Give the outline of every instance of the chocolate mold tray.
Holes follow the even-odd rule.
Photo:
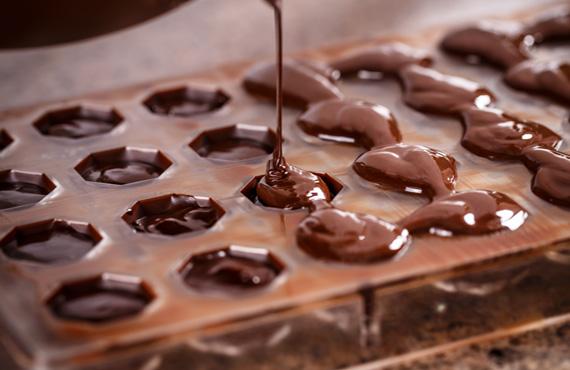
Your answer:
[[[311,258],[295,245],[295,228],[307,214],[306,210],[282,211],[259,205],[244,194],[255,177],[263,174],[273,144],[274,106],[248,95],[241,86],[243,76],[252,63],[237,63],[198,75],[81,97],[62,102],[2,112],[0,118],[3,136],[12,140],[0,154],[2,171],[24,173],[43,195],[0,211],[1,226],[0,285],[5,294],[0,310],[7,345],[31,368],[67,368],[101,361],[100,354],[121,354],[153,344],[179,340],[185,335],[197,336],[224,323],[267,317],[272,313],[314,309],[344,298],[350,308],[360,304],[362,289],[396,284],[549,246],[570,238],[570,210],[548,203],[531,193],[531,174],[520,162],[492,161],[473,155],[458,144],[462,131],[456,119],[422,114],[404,105],[398,81],[388,78],[380,80],[342,79],[337,85],[345,96],[382,104],[395,115],[405,143],[426,145],[452,155],[458,161],[458,190],[485,189],[506,193],[530,213],[522,228],[480,236],[439,237],[428,235],[414,237],[410,248],[394,260],[366,265],[327,263]],[[335,188],[334,205],[345,210],[370,214],[394,223],[428,202],[420,197],[370,188],[350,169],[354,159],[364,151],[357,147],[319,141],[305,136],[295,124],[302,111],[286,108],[284,119],[285,153],[290,164],[324,175]],[[510,89],[501,82],[501,73],[483,65],[471,66],[441,53],[436,46],[446,30],[438,28],[414,37],[393,37],[389,39],[430,50],[436,70],[474,80],[493,91],[505,111],[544,124],[566,140],[570,139],[566,108],[553,102]],[[253,258],[274,273],[275,280],[254,292],[222,292],[197,289],[187,269],[194,259],[207,256],[211,251]],[[133,226],[130,214],[152,216],[152,205],[161,202],[180,207],[180,201],[193,212],[209,215],[206,223],[198,216],[167,235],[159,235]],[[26,250],[15,257],[4,251],[25,246],[27,240],[47,235],[81,241],[71,260],[42,255],[42,251]],[[327,63],[354,49],[388,40],[376,39],[298,54],[299,58]],[[72,303],[106,294],[120,302],[119,310],[86,313]],[[568,47],[540,47],[539,54],[560,53]],[[198,106],[184,107],[184,97],[202,102]],[[114,168],[128,169],[128,176]]]

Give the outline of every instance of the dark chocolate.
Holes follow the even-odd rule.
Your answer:
[[[100,110],[87,108],[80,106],[71,108],[49,112],[33,123],[34,125],[43,135],[78,139],[106,133],[114,129],[124,119],[114,110]]]
[[[516,159],[520,158],[524,149],[536,145],[540,145],[552,148],[556,148],[562,140],[560,136],[543,125],[514,117],[497,109],[472,108],[462,111],[462,118],[465,128],[464,134],[461,142],[464,147],[474,154],[491,159]]]
[[[353,164],[353,168],[358,175],[364,179],[382,187],[399,191],[425,195],[430,198],[444,196],[453,191],[457,177],[456,162],[454,158],[440,151],[419,145],[396,144],[391,146],[376,148],[359,156]]]
[[[543,61],[531,60],[517,65],[508,70],[504,78],[505,82],[511,87],[531,93],[542,94],[563,102],[567,104],[570,103],[570,61],[558,61],[554,60],[548,61]]]
[[[551,203],[567,207],[570,207],[570,155],[562,152],[547,148],[541,147],[529,147],[523,153],[524,157],[523,161],[528,168],[535,173],[531,187],[533,192],[541,198]]]
[[[566,41],[570,39],[570,7],[562,6],[539,17],[534,21],[528,24],[524,30],[525,34],[531,35],[536,43],[539,43],[551,41]]]
[[[472,106],[481,107],[489,106],[495,99],[494,95],[487,89],[475,82],[460,77],[445,75],[435,70],[415,65],[410,65],[400,70],[399,74],[402,81],[404,91],[403,98],[406,104],[419,111],[426,113],[432,113],[446,115],[456,115],[462,110]]]
[[[394,144],[403,141],[395,118],[389,110],[383,106],[362,101],[341,100],[335,99],[313,104],[297,121],[298,126],[307,134],[329,141],[355,144],[368,149],[373,147]]]
[[[435,200],[431,203],[422,207],[403,219],[399,223],[413,234],[420,233],[429,233],[441,236],[468,235],[477,235],[491,233],[503,230],[517,230],[525,221],[528,214],[520,205],[508,196],[502,193],[482,190],[474,190],[452,194]]]
[[[298,246],[309,255],[318,259],[327,261],[362,264],[377,262],[393,257],[405,248],[410,242],[408,231],[396,225],[387,222],[370,215],[353,213],[330,207],[317,210],[308,215],[298,226],[296,236]]]
[[[1,131],[0,129],[0,152],[1,152],[9,146],[14,141],[12,137],[9,135],[7,131],[2,129]]]
[[[441,43],[441,47],[448,52],[472,58],[479,58],[500,68],[506,69],[515,65],[529,58],[528,48],[524,41],[524,34],[521,24],[514,22],[485,21],[472,26],[453,31],[445,36]]]
[[[170,90],[162,91],[156,93],[147,98],[143,103],[150,111],[156,114],[185,117],[216,111],[228,103],[230,99],[229,95],[220,89],[211,89],[188,86]]]
[[[37,203],[53,190],[56,186],[45,175],[13,170],[0,171],[0,209],[4,209]]]

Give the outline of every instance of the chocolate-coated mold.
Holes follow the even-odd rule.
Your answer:
[[[56,110],[47,112],[33,123],[34,127],[42,134],[46,136],[50,136],[63,137],[73,139],[78,139],[107,133],[112,130],[124,120],[122,116],[114,109],[105,110],[90,108],[82,106],[76,106],[69,108]]]
[[[169,194],[158,197],[142,200],[135,203],[121,218],[137,232],[166,235],[176,235],[187,233],[207,230],[215,225],[225,213],[224,209],[216,202],[210,198],[179,194]]]
[[[0,129],[0,152],[1,152],[13,143],[14,140],[7,131],[2,129],[1,131]]]
[[[202,157],[218,161],[231,162],[265,157],[273,152],[276,142],[276,137],[274,131],[264,126],[258,126],[243,124],[238,124],[230,126],[204,131],[193,140],[189,145],[196,153]]]
[[[143,105],[151,112],[159,115],[187,117],[215,111],[220,109],[230,101],[230,96],[224,90],[192,86],[185,86],[156,92],[143,101]]]
[[[179,271],[184,282],[191,289],[204,293],[240,293],[257,290],[269,286],[284,271],[285,265],[269,251],[265,249],[233,245],[227,247],[191,256],[182,266]]]
[[[240,191],[242,195],[243,195],[253,203],[258,206],[265,207],[271,209],[282,209],[265,205],[259,200],[257,193],[257,186],[264,176],[265,175],[259,175],[251,179]],[[338,180],[332,176],[326,173],[322,173],[312,172],[316,175],[322,179],[328,188],[332,200],[343,189],[344,185]]]
[[[109,274],[105,273],[96,277],[65,283],[45,302],[53,315],[60,319],[65,320],[93,323],[106,323],[133,317],[141,313],[154,298],[154,294],[146,283],[136,277],[121,275]]]
[[[90,224],[57,219],[52,219],[35,223],[19,226],[10,231],[0,242],[0,249],[10,259],[49,265],[57,265],[74,262],[81,259],[94,248],[100,242],[102,238],[98,231]]]
[[[38,202],[55,189],[56,185],[45,174],[15,170],[5,170],[0,172],[0,209],[6,209],[24,205],[30,205]]]
[[[171,160],[158,150],[127,147],[113,149],[94,153],[89,155],[75,166],[75,170],[87,181],[121,185],[157,178],[172,164]]]

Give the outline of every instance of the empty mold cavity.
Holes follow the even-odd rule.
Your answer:
[[[162,152],[152,149],[142,149],[127,147],[120,148],[99,152],[91,154],[81,161],[74,169],[87,181],[121,185],[133,183],[140,181],[152,179],[159,177],[172,163]]]
[[[9,135],[7,131],[2,129],[1,131],[0,129],[0,152],[1,152],[10,145],[14,141],[12,137]]]
[[[46,302],[51,312],[60,319],[93,323],[105,323],[135,316],[141,313],[154,298],[154,294],[146,284],[139,278],[130,276],[110,274],[103,274],[95,277],[63,284]]]
[[[55,185],[45,174],[13,170],[0,171],[0,209],[6,209],[26,205],[34,204],[40,201],[48,194],[55,189]]]
[[[276,142],[276,135],[272,130],[266,127],[243,124],[236,124],[236,125],[204,131],[192,141],[189,145],[196,153],[202,157],[220,161],[237,161],[250,159],[264,157],[273,152]]]
[[[206,230],[210,228],[224,215],[225,211],[220,205],[210,198],[178,194],[170,194],[154,198],[142,200],[135,203],[122,217],[125,222],[138,232],[167,235],[175,235]]]
[[[97,245],[102,238],[95,228],[87,223],[72,222],[58,219],[52,219],[44,221],[16,227],[0,241],[0,247],[2,251],[8,258],[12,259],[44,264],[61,264],[70,263],[81,259]]]
[[[190,86],[186,86],[157,92],[148,97],[143,103],[150,111],[156,114],[185,117],[215,111],[221,108],[230,100],[230,96],[221,89],[209,89]]]
[[[48,112],[35,121],[34,125],[39,132],[47,136],[66,137],[64,138],[78,139],[106,133],[112,130],[123,121],[123,117],[114,109],[107,110],[93,109],[80,106],[58,110]]]
[[[194,290],[206,293],[212,292],[231,293],[238,293],[252,291],[268,286],[284,271],[284,264],[265,249],[240,246],[231,246],[192,256],[183,265],[179,270],[185,284]]]
[[[256,205],[266,208],[277,209],[277,208],[267,206],[261,203],[257,195],[257,185],[264,175],[259,175],[251,179],[240,191],[246,198]],[[343,188],[344,186],[341,182],[332,176],[326,173],[312,172],[321,178],[326,184],[331,194],[331,200],[333,200]]]

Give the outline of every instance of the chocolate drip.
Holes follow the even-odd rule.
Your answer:
[[[492,159],[516,159],[520,158],[524,149],[531,146],[540,145],[555,148],[561,141],[561,137],[546,127],[538,123],[523,120],[509,115],[497,109],[470,108],[462,111],[462,119],[465,126],[465,131],[462,140],[462,145],[474,154]]]
[[[316,103],[309,108],[298,120],[298,126],[307,134],[318,137],[323,140],[355,144],[368,149],[377,146],[382,146],[401,142],[402,138],[396,120],[390,111],[383,106],[362,101],[352,101],[335,99]]]
[[[532,184],[532,191],[541,198],[551,203],[567,207],[570,207],[570,155],[552,149],[541,147],[530,147],[523,152],[525,165],[535,174]]]
[[[354,74],[361,72],[376,72],[389,75],[394,75],[403,67],[410,64],[418,64],[426,67],[431,65],[432,60],[427,51],[413,48],[405,44],[398,42],[390,42],[354,51],[347,55],[331,63],[330,66],[340,72],[343,76]]]
[[[453,31],[446,36],[441,42],[441,46],[445,51],[464,56],[473,58],[474,57],[479,58],[498,67],[506,69],[528,59],[528,49],[524,41],[524,36],[522,28],[520,24],[515,22],[493,22],[485,21],[473,26]]]
[[[485,107],[491,104],[495,99],[494,95],[488,90],[477,83],[463,78],[453,76],[445,75],[432,69],[414,65],[410,65],[400,70],[400,77],[403,83],[404,95],[403,97],[406,104],[419,111],[427,113],[432,113],[446,115],[456,115],[462,110],[472,106],[481,107]]]
[[[151,164],[143,162],[133,161],[126,162],[121,161],[110,163],[95,163],[83,172],[82,176],[87,180],[90,181],[121,185],[159,177],[163,170]]]
[[[540,17],[525,28],[525,34],[531,35],[537,43],[545,42],[549,41],[568,40],[570,39],[570,8],[566,7],[562,7]]]
[[[410,243],[408,231],[398,226],[379,219],[373,216],[364,214],[358,214],[341,210],[332,207],[316,210],[301,222],[297,229],[296,237],[298,246],[308,254],[315,258],[328,261],[363,264],[376,262],[393,257],[405,248]]]
[[[341,98],[342,94],[338,88],[330,81],[335,79],[332,70],[328,69],[323,69],[316,65],[311,65],[307,62],[301,62],[293,60],[286,60],[283,64],[283,101],[286,106],[296,108],[305,109],[312,103],[333,98]],[[276,92],[276,65],[273,63],[263,63],[255,66],[248,71],[242,85],[250,94],[269,99],[274,99]]]
[[[379,186],[399,191],[425,195],[430,198],[444,196],[450,194],[454,189],[457,176],[455,159],[441,151],[418,145],[397,144],[390,146],[377,148],[363,154],[354,162],[353,168],[359,176]]]
[[[570,62],[566,61],[550,61],[546,62],[531,60],[515,66],[508,71],[504,78],[506,83],[513,88],[533,93],[543,94],[566,103],[570,103]]]
[[[412,233],[429,233],[441,236],[449,236],[466,234],[471,235],[485,234],[505,230],[516,230],[523,224],[528,214],[521,206],[508,196],[502,193],[480,190],[476,190],[452,194],[438,199],[417,210],[402,220],[400,224]]]

